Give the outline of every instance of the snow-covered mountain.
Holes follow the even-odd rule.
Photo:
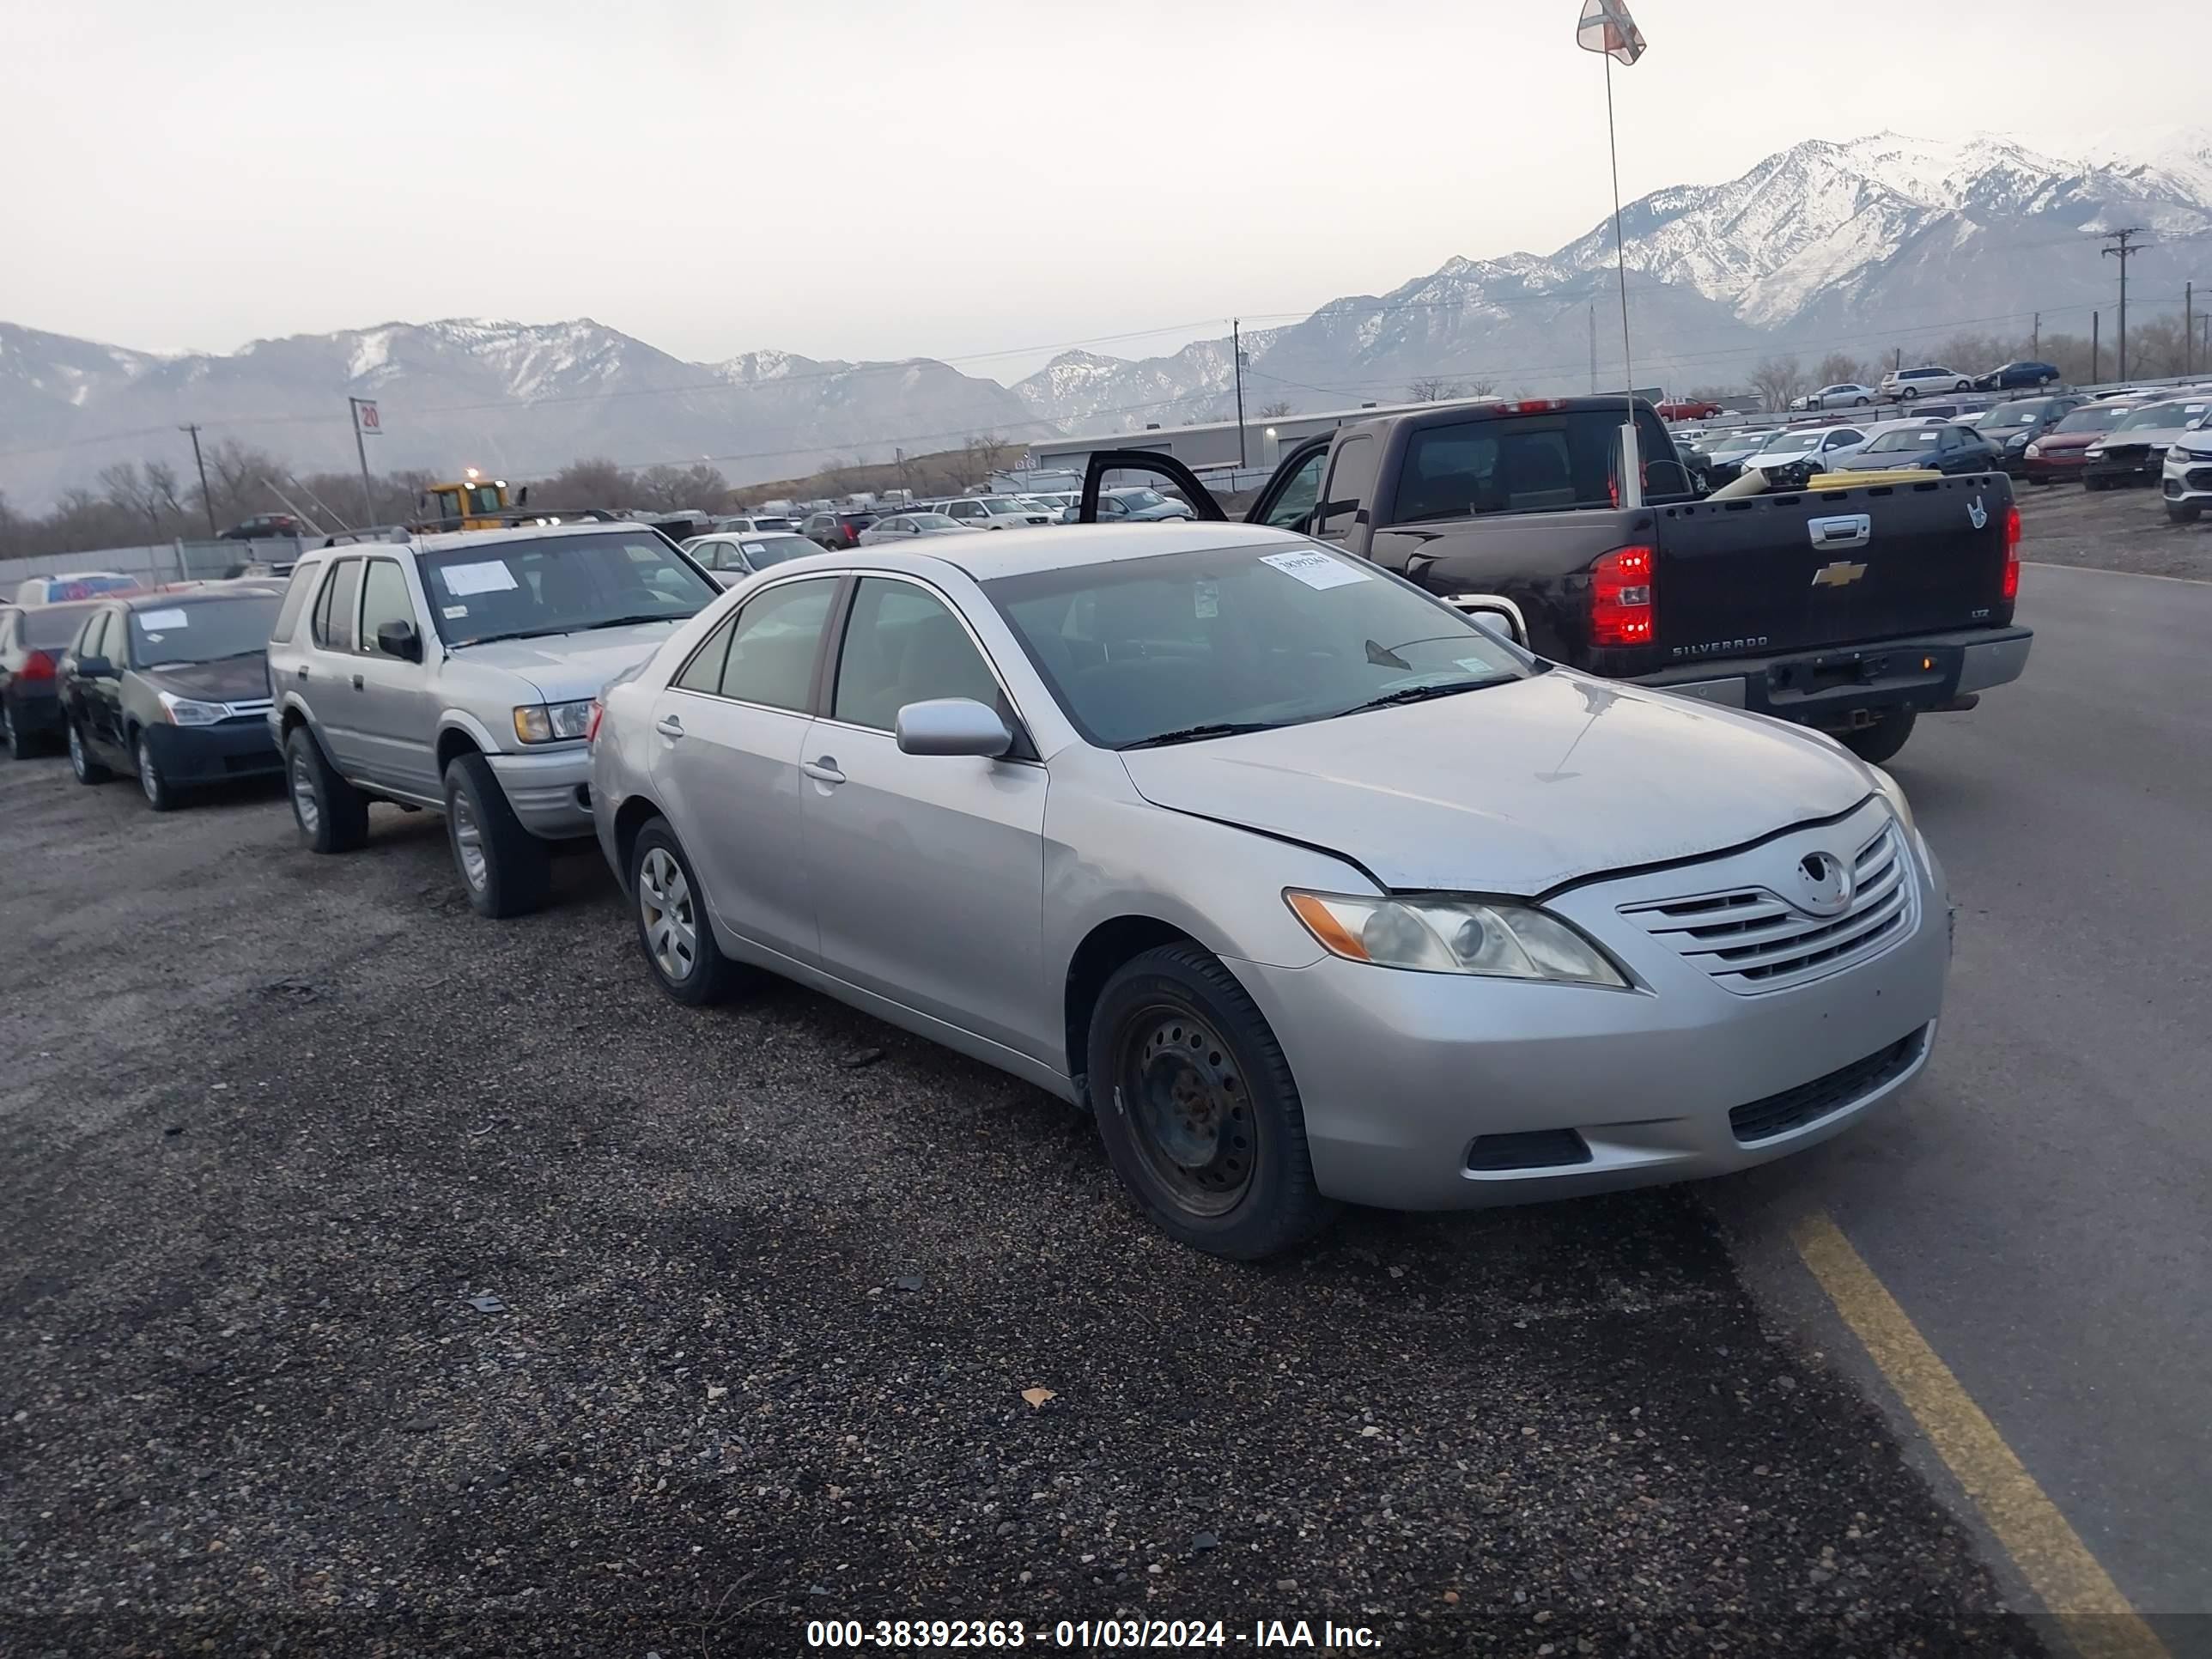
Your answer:
[[[586,318],[548,325],[455,319],[252,342],[234,353],[155,356],[0,323],[0,493],[33,510],[112,461],[157,457],[190,465],[176,426],[199,422],[210,441],[233,437],[273,453],[300,471],[353,465],[348,395],[378,398],[384,434],[371,441],[373,466],[448,469],[467,465],[525,477],[544,475],[582,455],[605,455],[628,465],[712,459],[733,482],[801,474],[831,457],[886,460],[897,441],[911,448],[953,447],[973,434],[1036,435],[1046,430],[1007,388],[932,360],[854,363],[758,351],[715,364],[689,363]]]
[[[2212,255],[2212,131],[2180,129],[2117,136],[2062,159],[2000,137],[1935,142],[1887,132],[1844,143],[1812,139],[1776,154],[1726,184],[1669,186],[1629,204],[1623,210],[1639,385],[1740,381],[1760,354],[1844,347],[1873,357],[1949,333],[2024,334],[2033,313],[2051,329],[2086,334],[2091,308],[2110,308],[2117,295],[2114,263],[2100,256],[2098,232],[2139,225],[2153,234],[2129,273],[2138,315],[2179,309],[2182,283]],[[1588,325],[1595,305],[1600,384],[1621,382],[1611,219],[1553,252],[1451,261],[1388,294],[1338,299],[1248,353],[1246,396],[1312,410],[1401,398],[1419,377],[1505,390],[1571,391],[1589,385]],[[1207,341],[1140,364],[1072,353],[1016,387],[1041,417],[1067,427],[1126,430],[1160,416],[1106,411],[1174,398],[1174,419],[1220,418],[1227,410],[1215,380],[1176,372],[1185,360],[1226,364],[1226,341]]]

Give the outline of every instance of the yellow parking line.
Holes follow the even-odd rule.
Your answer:
[[[1827,1214],[1815,1212],[1791,1230],[1800,1255],[1977,1507],[2045,1607],[2059,1622],[2084,1659],[2171,1659],[2166,1648],[2138,1613],[1869,1267]]]

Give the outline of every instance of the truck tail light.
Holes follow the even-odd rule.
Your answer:
[[[1630,647],[1651,644],[1654,640],[1654,585],[1656,554],[1652,547],[1638,545],[1620,548],[1601,556],[1591,566],[1590,615],[1592,643],[1602,647]]]
[[[18,677],[27,681],[52,681],[55,677],[55,663],[53,658],[45,651],[33,650],[27,653]]]
[[[2008,506],[2005,521],[2005,562],[2001,591],[2001,598],[2008,604],[2015,601],[2019,587],[2021,571],[2020,546],[2022,532],[2021,514],[2016,503]]]

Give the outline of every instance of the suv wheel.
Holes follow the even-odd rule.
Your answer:
[[[1109,979],[1093,1011],[1087,1061],[1091,1097],[1108,1155],[1121,1181],[1155,1224],[1182,1243],[1226,1258],[1251,1260],[1277,1253],[1312,1236],[1329,1220],[1336,1206],[1316,1188],[1298,1095],[1286,1060],[1256,1006],[1218,960],[1194,945],[1160,946],[1134,957]]]
[[[549,848],[520,824],[484,757],[476,753],[458,756],[446,769],[444,781],[449,844],[472,908],[487,918],[501,919],[529,913],[543,904],[550,886],[550,862]]]
[[[68,749],[73,773],[80,784],[94,785],[106,781],[110,775],[109,769],[93,757],[79,722],[72,719],[68,725]]]
[[[696,1007],[721,1000],[735,988],[744,970],[720,952],[707,916],[703,894],[675,835],[665,819],[655,819],[641,831],[632,851],[629,884],[641,951],[660,988],[677,1001]]]
[[[2195,522],[2200,515],[2201,507],[2196,502],[2166,502],[2166,512],[2171,523],[2180,525]]]
[[[148,738],[142,733],[136,741],[134,756],[137,779],[149,807],[156,813],[168,811],[176,805],[173,793],[161,774]]]
[[[0,696],[0,739],[3,739],[9,753],[15,760],[30,759],[34,750],[28,738],[14,720],[12,707],[3,696]]]
[[[284,744],[288,791],[296,823],[305,846],[318,854],[335,854],[356,849],[367,839],[368,805],[365,798],[331,768],[311,728],[302,724],[295,727]]]

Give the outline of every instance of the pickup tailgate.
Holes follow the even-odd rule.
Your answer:
[[[1978,475],[1698,502],[1659,509],[1655,621],[1662,657],[1676,663],[1709,655],[1823,647],[1976,626],[2002,620],[2011,487],[2001,475]]]

